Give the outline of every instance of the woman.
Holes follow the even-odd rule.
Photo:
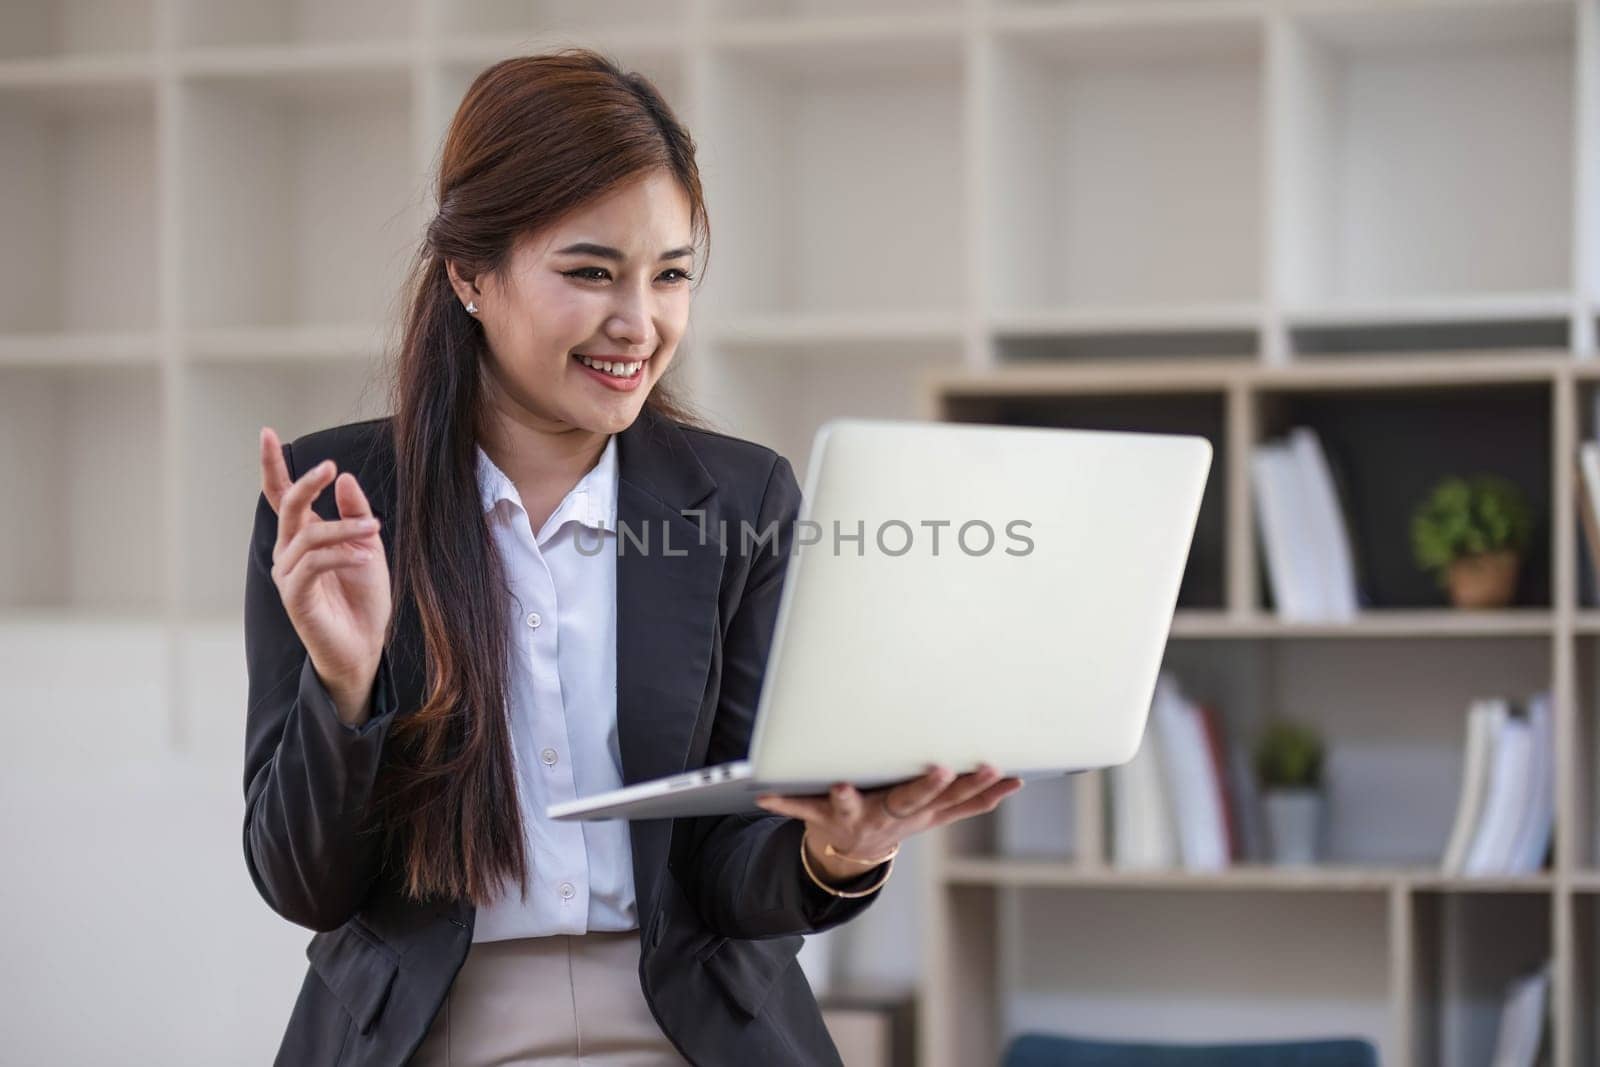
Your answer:
[[[274,911],[317,932],[278,1062],[289,1064],[819,1064],[840,1062],[794,954],[804,935],[841,924],[871,904],[910,834],[991,809],[1021,784],[986,767],[958,777],[938,767],[913,782],[864,793],[840,783],[827,798],[762,797],[765,814],[625,822],[554,823],[543,815],[548,803],[745,755],[801,495],[790,464],[767,448],[698,428],[662,383],[688,322],[695,241],[708,233],[692,140],[650,83],[585,50],[506,60],[477,77],[448,130],[440,164],[439,201],[414,273],[390,417],[337,426],[282,445],[269,427],[261,432],[262,485],[247,571],[246,638],[249,672],[244,849],[252,880]],[[781,528],[779,550],[743,551],[702,535],[725,528]],[[672,554],[617,550],[619,527],[636,532],[673,525]]]

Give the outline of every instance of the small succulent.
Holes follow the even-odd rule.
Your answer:
[[[1255,750],[1255,766],[1258,778],[1264,788],[1298,788],[1315,789],[1321,787],[1324,754],[1323,743],[1317,731],[1306,725],[1282,719],[1270,722],[1258,740]]]
[[[1471,478],[1449,477],[1438,483],[1414,512],[1411,521],[1411,539],[1415,562],[1424,570],[1433,571],[1440,588],[1447,586],[1449,566],[1459,558],[1508,549],[1520,554],[1527,548],[1532,532],[1531,512],[1521,491],[1511,480],[1495,475],[1479,475]]]

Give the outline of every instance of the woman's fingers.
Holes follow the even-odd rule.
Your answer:
[[[280,517],[281,540],[286,543],[315,518],[309,507],[325,487],[331,475],[335,489],[335,499],[341,516],[345,518],[373,517],[371,504],[354,475],[348,472],[338,473],[332,461],[325,461],[304,474],[298,481],[291,479],[283,458],[281,442],[271,427],[263,427],[260,436],[262,491],[269,504]],[[283,516],[286,507],[301,513],[293,516],[285,530]]]
[[[935,826],[991,811],[1006,797],[1020,790],[1024,786],[1020,778],[1002,778],[966,801],[940,811],[935,819]]]
[[[359,519],[344,519],[333,521],[321,521],[304,527],[281,549],[274,548],[272,573],[275,581],[280,581],[297,572],[297,567],[314,556],[322,560],[338,563],[355,562],[370,558],[371,546],[358,543],[363,539],[375,534],[379,528],[378,520],[368,517]],[[365,556],[357,555],[363,551],[367,552]],[[324,565],[315,570],[328,569]]]
[[[275,513],[281,513],[281,499],[292,483],[282,455],[281,443],[276,434],[270,427],[262,427],[259,437],[262,492]]]
[[[335,497],[339,512],[345,519],[355,519],[373,517],[373,512],[369,501],[354,475],[349,472],[344,472],[335,479]]]
[[[986,763],[975,772],[963,775],[950,784],[930,805],[935,812],[941,812],[962,803],[978,795],[991,786],[1001,778],[1001,771]]]
[[[279,513],[279,544],[286,544],[304,528],[323,521],[312,509],[312,503],[337,475],[337,470],[333,460],[325,460],[306,472],[285,491],[280,499]]]
[[[363,565],[372,558],[372,550],[356,548],[347,543],[308,551],[300,559],[293,573],[278,580],[298,590],[303,588],[303,584],[328,571],[346,567]]]
[[[885,799],[877,801],[880,815],[894,819],[905,818],[919,813],[946,789],[956,777],[953,772],[941,766],[935,766],[921,778],[892,788],[881,794]],[[886,805],[889,812],[882,811]]]

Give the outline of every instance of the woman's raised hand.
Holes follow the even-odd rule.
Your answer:
[[[269,426],[259,434],[263,495],[278,517],[278,537],[273,549],[271,574],[287,614],[308,653],[317,674],[336,702],[340,719],[352,727],[365,723],[391,611],[390,575],[376,517],[353,473],[339,473],[330,459],[291,481],[278,437]],[[331,481],[341,519],[328,521],[314,512],[311,505]]]

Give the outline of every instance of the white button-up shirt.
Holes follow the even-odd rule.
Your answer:
[[[616,558],[617,444],[613,434],[596,465],[576,484],[535,535],[516,487],[480,447],[476,456],[481,501],[508,579],[505,613],[512,658],[507,687],[519,801],[530,871],[526,900],[516,882],[508,879],[498,900],[477,910],[473,942],[638,928],[628,822],[621,820],[555,822],[545,816],[547,805],[623,786],[616,711]]]

